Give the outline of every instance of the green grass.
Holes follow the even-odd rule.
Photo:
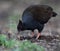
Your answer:
[[[14,47],[15,43],[15,40],[10,39],[9,41],[7,37],[7,36],[3,34],[0,34],[0,45],[4,46],[8,48]]]
[[[44,51],[44,48],[43,47],[36,44],[32,43],[31,42],[27,40],[23,41],[13,40],[15,39],[10,39],[8,40],[6,35],[2,34],[0,34],[0,44],[4,46],[6,48],[12,48],[13,50],[14,51]],[[19,48],[13,48],[17,46]]]
[[[26,41],[21,42],[20,47],[20,51],[44,51],[44,48],[43,47],[30,42],[31,41],[26,40]]]
[[[1,34],[0,35],[0,45],[5,45],[5,40],[6,42],[7,38],[5,35]]]

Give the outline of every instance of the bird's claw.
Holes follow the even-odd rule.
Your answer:
[[[38,39],[39,38],[41,34],[39,33],[38,32],[36,39]]]

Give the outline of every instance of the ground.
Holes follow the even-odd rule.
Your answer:
[[[10,32],[11,33],[9,38],[14,38],[20,41],[28,40],[35,44],[39,45],[44,47],[45,51],[59,51],[60,49],[59,50],[60,46],[60,36],[57,32],[53,32],[58,35],[57,36],[53,35],[42,35],[41,33],[41,38],[40,36],[38,40],[35,39],[35,37],[31,38],[30,34],[31,36],[31,31],[23,31],[21,32],[19,33],[21,34],[14,33],[16,34],[13,34]],[[0,46],[0,51],[8,51],[8,49],[3,48],[5,47]],[[8,31],[7,34],[8,35],[9,35]],[[11,49],[9,50],[11,51]],[[21,37],[20,38],[20,36],[21,36]]]

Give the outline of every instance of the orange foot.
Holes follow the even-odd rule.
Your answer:
[[[36,39],[38,39],[41,35],[41,33],[38,33]]]

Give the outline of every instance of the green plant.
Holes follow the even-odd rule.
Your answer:
[[[10,39],[8,40],[6,35],[2,34],[0,34],[0,44],[3,45],[8,48],[12,48],[12,51],[44,51],[44,48],[43,47],[36,44],[32,43],[31,42],[27,40],[23,41],[13,40],[15,39]],[[16,47],[16,48],[15,49],[15,47]]]
[[[9,48],[13,48],[15,45],[15,40],[9,39],[11,40],[5,41],[5,47]]]
[[[5,45],[5,41],[7,40],[7,36],[3,34],[0,34],[0,45]]]
[[[8,40],[6,35],[2,34],[0,34],[0,45],[2,45],[8,48],[10,48],[14,46],[15,44],[15,40],[9,39],[11,40]]]
[[[21,43],[20,46],[20,51],[44,51],[44,48],[43,47],[30,42],[31,41],[25,41]]]

